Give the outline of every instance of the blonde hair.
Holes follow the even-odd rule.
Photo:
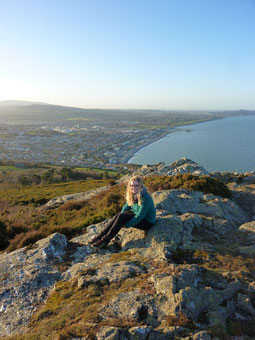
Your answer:
[[[131,186],[131,182],[137,181],[139,184],[139,191],[137,195],[138,203],[139,207],[141,205],[142,201],[141,192],[144,187],[144,184],[142,178],[139,176],[135,176],[131,177],[128,183],[126,191],[126,200],[128,205],[131,206],[135,204],[135,199],[133,194],[132,193]]]

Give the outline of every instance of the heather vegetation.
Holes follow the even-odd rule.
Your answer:
[[[184,174],[178,174],[175,176],[150,176],[145,179],[146,186],[152,191],[173,189],[182,188],[184,189],[200,191],[205,193],[209,193],[223,197],[231,198],[231,192],[225,184],[219,180],[214,179],[208,176],[200,176],[194,175],[190,173],[186,173]]]
[[[86,180],[84,181],[69,182],[36,186],[32,186],[1,191],[0,230],[2,236],[0,247],[9,251],[25,246],[31,245],[40,239],[50,235],[55,232],[60,232],[70,238],[84,231],[87,226],[100,222],[115,215],[120,210],[124,203],[125,188],[125,184],[120,184],[114,185],[113,180]],[[231,196],[227,186],[218,180],[203,176],[197,176],[189,174],[179,174],[175,176],[150,176],[145,178],[145,184],[151,193],[156,191],[177,188],[183,188],[201,191],[227,197]],[[68,202],[57,208],[53,209],[45,209],[43,204],[53,197],[76,192],[86,191],[106,185],[112,185],[109,189],[83,202]]]
[[[7,206],[1,213],[1,218],[3,222],[5,235],[9,241],[8,252],[27,245],[31,245],[38,240],[55,232],[59,232],[65,234],[68,238],[75,236],[91,224],[100,222],[107,218],[112,216],[120,210],[124,202],[123,194],[120,195],[121,187],[114,187],[106,192],[100,194],[85,202],[68,202],[56,209],[49,210],[42,207],[34,208],[30,206],[25,206],[20,208],[11,206]],[[102,185],[101,180],[97,185]],[[124,185],[122,190],[124,193]]]

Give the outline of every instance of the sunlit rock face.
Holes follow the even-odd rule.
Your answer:
[[[27,325],[32,315],[40,304],[44,302],[50,291],[54,286],[55,282],[61,279],[61,273],[58,268],[57,263],[62,262],[65,254],[65,249],[67,245],[67,240],[65,236],[57,233],[37,242],[32,249],[23,248],[10,253],[6,254],[0,256],[0,316],[1,320],[0,327],[0,335],[9,335],[20,330]]]
[[[138,175],[144,177],[144,176],[157,175],[166,175],[170,176],[171,175],[173,176],[178,174],[191,173],[195,175],[209,175],[209,172],[204,168],[195,162],[185,157],[184,157],[168,165],[167,165],[163,162],[157,163],[159,164],[149,165],[143,165],[139,170],[135,171],[133,175]],[[130,176],[124,176],[126,177],[122,177],[120,181],[124,181]]]

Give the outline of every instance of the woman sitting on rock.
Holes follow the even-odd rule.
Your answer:
[[[156,217],[156,211],[153,200],[151,196],[147,191],[144,185],[141,177],[137,176],[133,176],[129,181],[127,186],[126,195],[126,203],[123,207],[120,213],[116,214],[112,219],[110,219],[103,231],[96,237],[92,239],[89,243],[94,247],[100,249],[106,247],[110,241],[119,231],[123,227],[129,228],[130,227],[141,228],[139,229],[147,230],[155,223]]]

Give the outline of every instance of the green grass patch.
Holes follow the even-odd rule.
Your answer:
[[[109,185],[109,180],[85,180],[83,181],[76,181],[63,183],[59,183],[49,184],[41,186],[32,186],[13,189],[6,189],[4,190],[0,188],[0,195],[1,199],[6,201],[12,204],[19,205],[28,205],[26,204],[40,205],[45,203],[51,199],[55,197],[81,192],[85,192],[90,190]]]
[[[121,174],[119,171],[115,171],[110,169],[109,170],[107,169],[93,168],[85,167],[81,168],[83,167],[77,167],[73,170],[82,171],[86,171],[84,172],[91,171],[95,172],[99,174],[103,174],[107,173],[115,176],[120,175],[120,176],[125,174]]]
[[[140,128],[145,129],[160,129],[167,128],[168,126],[168,124],[142,124],[137,126]]]
[[[71,118],[67,118],[67,120],[72,121],[86,121],[91,120],[89,118],[75,117]]]
[[[23,167],[19,167],[8,165],[5,166],[1,165],[0,167],[0,171],[10,172],[19,171],[24,171],[25,168]],[[30,167],[29,169],[31,169]]]
[[[202,119],[186,120],[175,120],[169,121],[169,126],[172,127],[182,126],[194,124],[202,122],[205,122],[211,119],[209,118],[204,117],[206,118]]]

